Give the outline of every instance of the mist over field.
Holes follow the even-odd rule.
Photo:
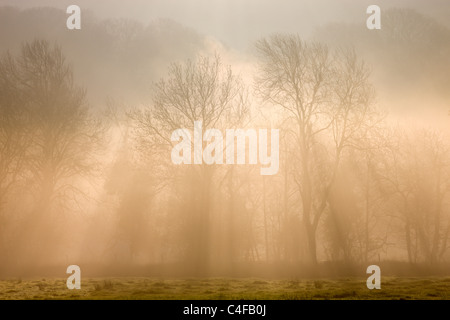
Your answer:
[[[276,279],[288,276],[350,274],[364,276],[367,265],[376,264],[398,274],[448,274],[450,226],[450,4],[446,1],[377,1],[381,9],[381,30],[368,30],[366,25],[368,1],[205,1],[76,1],[81,9],[81,30],[69,30],[66,26],[68,1],[0,1],[0,277],[55,276],[64,278],[67,265],[79,265],[86,274],[96,276],[120,275],[197,276],[264,276]],[[279,167],[274,175],[260,175],[261,164],[251,164],[250,147],[246,146],[245,164],[226,164],[224,147],[222,164],[174,164],[170,157],[177,142],[170,138],[176,129],[194,130],[194,121],[202,121],[201,137],[209,129],[217,129],[225,135],[226,129],[279,129]],[[203,150],[209,145],[205,140],[199,143]],[[218,159],[219,146],[212,155]]]

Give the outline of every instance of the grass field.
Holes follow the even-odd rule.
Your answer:
[[[18,279],[0,280],[0,299],[165,299],[211,299],[215,300],[230,299],[278,299],[287,300],[310,299],[450,299],[450,277],[408,278],[382,277],[381,290],[370,290],[366,288],[365,278],[349,278],[312,280],[302,279],[282,280],[218,278],[206,279],[180,279],[164,280],[153,278],[98,278],[82,279],[80,290],[67,290],[65,279],[34,279],[24,280]]]

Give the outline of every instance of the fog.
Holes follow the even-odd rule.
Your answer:
[[[67,7],[72,1],[0,1],[0,277],[41,275],[62,276],[68,265],[79,265],[87,275],[230,276],[277,276],[364,273],[366,265],[379,264],[402,273],[414,273],[419,265],[433,274],[448,268],[450,227],[450,26],[448,1],[380,1],[382,30],[367,30],[366,25],[368,1],[187,1],[76,1],[81,9],[81,30],[67,30]],[[239,138],[226,139],[227,130],[255,132],[254,148],[249,134],[239,150]],[[275,166],[274,174],[262,175],[261,167]],[[194,124],[197,120],[203,123],[197,140]],[[190,136],[187,148],[180,147],[186,136]],[[266,145],[260,141],[267,129]],[[266,163],[261,152],[267,146]],[[230,158],[227,150],[236,143]]]
[[[299,33],[303,36],[307,36],[319,26],[334,22],[358,23],[364,26],[366,17],[363,13],[372,2],[365,0],[361,1],[347,0],[340,1],[318,0],[305,0],[307,1],[286,0],[281,3],[269,0],[252,0],[242,1],[238,0],[224,1],[192,0],[188,1],[166,0],[132,0],[129,5],[125,5],[119,0],[99,0],[95,1],[81,0],[76,3],[81,7],[90,10],[98,17],[102,19],[115,18],[131,18],[146,24],[155,19],[166,18],[176,21],[205,35],[209,35],[234,48],[247,49],[252,47],[252,42],[263,36],[276,32]],[[450,13],[450,9],[446,0],[434,0],[426,2],[418,0],[383,0],[376,3],[384,10],[394,7],[413,9],[426,15],[432,16],[437,22],[449,26],[448,17]],[[1,0],[0,4],[17,6],[23,8],[42,6],[50,6],[64,10],[73,2],[64,0],[39,0],[39,5],[35,2],[24,0]]]

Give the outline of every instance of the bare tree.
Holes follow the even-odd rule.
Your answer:
[[[400,224],[409,262],[413,263],[424,261],[432,265],[442,261],[448,248],[448,241],[450,229],[450,217],[446,214],[448,206],[448,195],[450,191],[449,177],[450,151],[441,134],[428,130],[422,130],[409,134],[405,132],[399,132],[390,151],[380,165],[378,170],[384,191],[394,207],[394,215]]]
[[[3,258],[3,261],[7,260],[6,248],[4,238],[6,231],[9,217],[6,212],[6,206],[11,197],[14,190],[23,185],[25,176],[25,167],[30,144],[28,123],[28,105],[22,93],[21,87],[17,80],[16,67],[16,63],[12,55],[6,54],[0,59],[0,254]]]
[[[18,61],[20,80],[24,86],[24,93],[29,101],[32,136],[32,141],[30,154],[29,169],[36,184],[41,202],[51,204],[53,199],[63,198],[72,192],[83,192],[73,184],[77,177],[89,175],[97,168],[94,156],[100,149],[102,140],[103,127],[99,121],[90,114],[84,90],[74,84],[72,69],[66,62],[61,49],[57,47],[51,47],[46,41],[37,41],[23,46],[22,55]]]
[[[211,202],[214,192],[212,181],[216,166],[203,164],[199,165],[175,167],[170,161],[170,153],[173,143],[170,138],[173,131],[182,128],[192,128],[195,121],[199,120],[203,121],[202,132],[202,137],[206,129],[211,128],[221,129],[234,127],[243,120],[248,112],[245,88],[241,80],[233,73],[229,67],[223,67],[220,58],[217,54],[214,58],[200,56],[195,62],[190,60],[185,63],[174,63],[170,66],[167,77],[156,83],[154,93],[152,106],[140,111],[133,112],[131,116],[135,122],[135,131],[138,142],[137,146],[141,154],[147,155],[147,159],[160,159],[159,163],[164,176],[158,175],[161,181],[167,181],[172,178],[174,183],[169,185],[170,189],[183,205],[180,220],[184,221],[182,233],[185,235],[186,255],[191,262],[193,269],[200,273],[205,271],[210,261],[210,246]]]
[[[357,59],[355,52],[351,50],[342,50],[332,53],[324,44],[303,42],[297,35],[277,35],[259,41],[255,44],[260,57],[259,72],[256,78],[256,90],[263,100],[283,109],[296,126],[295,146],[298,150],[298,171],[294,177],[302,200],[302,218],[307,234],[310,259],[313,264],[317,264],[316,232],[320,219],[326,208],[329,200],[329,194],[336,178],[342,156],[346,149],[356,147],[361,138],[371,125],[373,113],[372,104],[373,90],[369,82],[369,71],[366,65]],[[328,146],[325,141],[331,137],[333,144]]]
[[[100,148],[103,129],[102,125],[90,114],[84,90],[75,85],[71,68],[67,63],[60,48],[51,46],[47,41],[35,41],[23,45],[20,56],[14,57],[7,54],[0,65],[3,70],[1,78],[2,102],[3,120],[9,122],[1,130],[4,137],[1,144],[5,151],[2,155],[2,167],[6,168],[7,174],[2,177],[2,187],[6,189],[8,178],[10,183],[19,175],[23,175],[34,198],[34,207],[33,214],[23,227],[23,232],[28,234],[30,239],[40,224],[52,220],[48,216],[56,204],[61,211],[77,204],[76,195],[88,193],[78,187],[79,178],[91,174],[96,168],[95,155]]]

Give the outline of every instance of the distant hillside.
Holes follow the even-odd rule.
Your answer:
[[[393,8],[382,13],[382,30],[369,30],[358,25],[346,24],[331,24],[318,29],[315,34],[315,38],[335,46],[350,45],[356,48],[372,66],[374,78],[379,92],[394,105],[397,110],[402,113],[415,108],[429,111],[433,108],[449,110],[450,106],[450,29],[429,17],[410,9],[397,9]]]
[[[77,82],[84,85],[87,89],[90,100],[93,104],[103,103],[108,96],[131,103],[138,102],[148,94],[151,82],[158,79],[165,74],[168,63],[180,59],[191,57],[205,46],[204,37],[189,29],[171,20],[159,20],[153,21],[146,25],[133,20],[99,20],[89,12],[82,12],[82,30],[67,30],[66,25],[67,15],[64,11],[50,7],[21,10],[11,7],[0,7],[0,48],[3,54],[6,50],[17,53],[22,43],[36,39],[44,39],[60,44],[68,60],[74,68]]]

